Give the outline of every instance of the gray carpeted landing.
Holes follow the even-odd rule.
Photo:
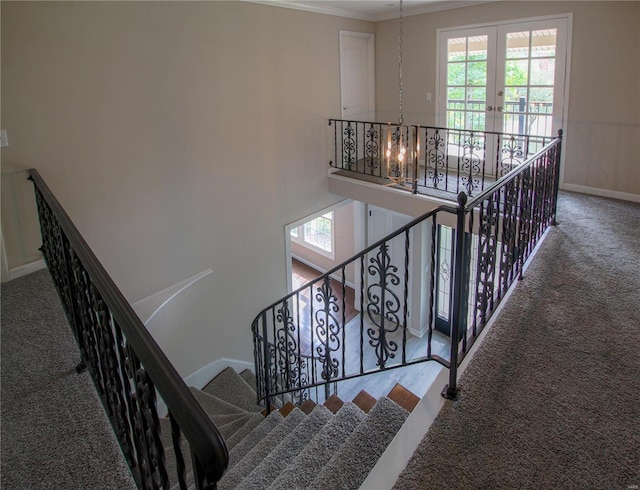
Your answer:
[[[46,488],[69,489],[120,489],[135,488],[134,484],[88,373],[76,374],[74,368],[79,360],[79,352],[47,270],[43,270],[3,284],[1,288],[1,353],[0,364],[2,397],[1,402],[1,487],[7,489]]]
[[[638,488],[640,479],[640,205],[562,192],[558,212],[559,226],[552,229],[499,317],[460,382],[460,397],[455,403],[447,403],[394,488],[399,489],[448,488],[594,488],[621,489]]]

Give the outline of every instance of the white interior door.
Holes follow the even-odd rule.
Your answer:
[[[340,31],[340,65],[341,87],[342,118],[350,120],[374,121],[375,115],[375,68],[374,63],[375,55],[374,48],[375,44],[374,34]]]

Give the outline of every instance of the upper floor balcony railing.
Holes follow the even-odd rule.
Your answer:
[[[390,185],[414,193],[454,200],[459,192],[463,191],[469,196],[477,195],[546,146],[555,137],[461,129],[454,129],[419,125],[407,126],[391,123],[331,119],[328,124],[333,127],[334,153],[330,164],[338,174],[365,180],[383,185]],[[407,152],[402,159],[395,158],[401,146]]]

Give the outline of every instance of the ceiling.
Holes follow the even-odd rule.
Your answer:
[[[340,16],[375,22],[399,17],[399,0],[254,0],[254,2],[295,9]],[[403,15],[407,16],[468,6],[488,2],[485,0],[403,0]]]

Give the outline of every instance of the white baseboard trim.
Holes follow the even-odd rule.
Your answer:
[[[221,358],[201,368],[184,378],[185,383],[198,389],[202,389],[216,376],[221,372],[228,367],[232,367],[238,373],[247,369],[253,372],[255,371],[255,366],[253,362],[241,361],[241,360],[225,358]]]
[[[571,184],[564,184],[562,187],[563,190],[580,193],[594,195],[602,197],[610,198],[640,203],[640,195],[636,194],[622,192],[605,189],[591,187]]]
[[[297,255],[292,254],[292,258],[293,258],[312,268],[316,270],[322,274],[326,274],[327,270],[322,268],[317,265]],[[341,281],[341,277],[335,273],[330,276],[339,282]],[[345,281],[345,284],[355,290],[355,285],[349,281]]]
[[[9,278],[10,280],[18,278],[24,276],[42,269],[46,268],[46,265],[44,259],[40,259],[33,262],[14,268],[9,271]]]

